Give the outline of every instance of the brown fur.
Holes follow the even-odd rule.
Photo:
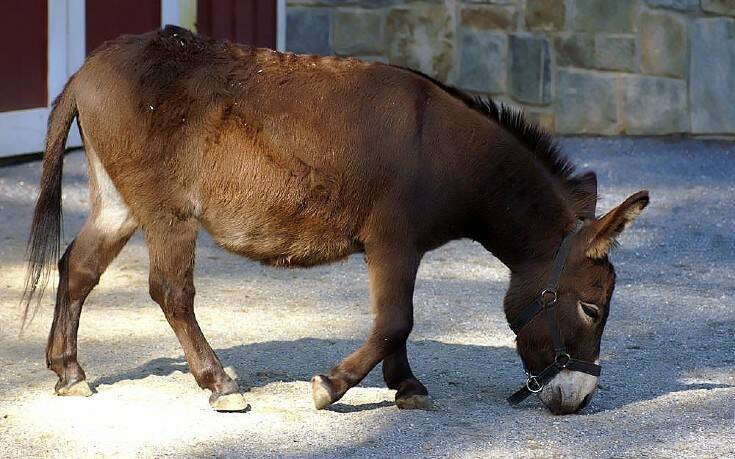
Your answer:
[[[368,260],[375,324],[367,343],[316,382],[333,403],[381,361],[387,386],[397,390],[397,401],[428,394],[424,386],[411,374],[404,345],[413,325],[412,300],[416,271],[424,253],[456,238],[471,238],[483,244],[512,269],[511,284],[504,305],[510,317],[537,295],[559,242],[577,218],[589,219],[579,236],[560,290],[563,335],[575,357],[595,360],[614,282],[612,267],[604,255],[604,239],[617,236],[621,218],[634,215],[622,209],[609,219],[595,220],[596,180],[593,174],[573,176],[573,167],[559,152],[549,136],[512,110],[472,97],[418,73],[392,66],[347,59],[286,54],[206,39],[176,27],[142,35],[121,37],[97,50],[70,81],[52,113],[40,195],[32,228],[29,297],[57,251],[60,207],[61,148],[73,116],[78,116],[90,164],[92,208],[89,220],[61,260],[59,296],[47,353],[48,364],[59,375],[61,388],[85,379],[76,359],[76,330],[83,300],[135,229],[143,229],[151,256],[150,291],[179,338],[196,381],[213,392],[213,399],[238,390],[205,340],[194,318],[193,259],[197,228],[202,225],[223,248],[262,262],[282,266],[309,266],[334,261],[364,250]],[[519,352],[532,370],[550,362],[548,336],[533,321],[518,338]],[[592,324],[576,310],[579,298],[601,305],[602,319]],[[641,210],[648,201],[647,194],[632,200]],[[588,243],[595,254],[594,259],[584,255]]]

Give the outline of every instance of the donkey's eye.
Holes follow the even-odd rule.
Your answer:
[[[595,304],[583,302],[582,300],[578,302],[584,313],[595,321],[599,319],[599,307]]]

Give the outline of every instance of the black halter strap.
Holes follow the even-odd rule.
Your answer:
[[[521,312],[509,325],[516,335],[522,328],[543,311],[545,318],[553,343],[555,354],[554,362],[548,366],[537,375],[533,375],[526,371],[527,380],[525,385],[508,398],[510,405],[517,405],[532,394],[540,392],[548,382],[564,369],[581,372],[595,376],[599,376],[602,368],[596,364],[572,358],[566,351],[561,335],[557,320],[555,307],[558,298],[557,294],[559,282],[571,248],[572,237],[582,228],[582,221],[577,221],[575,228],[568,234],[563,239],[553,261],[553,265],[544,289],[537,298],[525,308]]]

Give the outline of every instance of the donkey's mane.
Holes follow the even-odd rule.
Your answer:
[[[553,137],[536,123],[528,119],[522,110],[515,109],[501,103],[497,103],[488,97],[472,95],[453,86],[448,85],[414,69],[398,67],[411,72],[431,82],[447,93],[463,102],[466,106],[483,114],[494,121],[513,136],[525,147],[534,153],[535,157],[544,165],[551,174],[559,179],[565,184],[573,187],[573,183],[569,183],[575,171],[575,166],[561,152]]]

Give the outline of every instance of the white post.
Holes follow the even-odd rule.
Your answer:
[[[72,75],[83,65],[86,55],[86,27],[85,0],[66,0],[69,2],[68,11],[68,44],[67,49],[68,53],[67,58],[67,71],[68,77]]]
[[[68,44],[68,0],[48,2],[47,21],[48,21],[47,42],[47,63],[48,67],[47,74],[47,104],[50,105],[63,88],[68,77],[67,66]]]
[[[181,26],[190,30],[194,31],[196,23],[196,0],[161,0],[161,25],[162,27],[168,24]]]
[[[286,0],[277,0],[277,8],[276,15],[277,13],[276,35],[276,49],[281,52],[285,51],[286,47]]]

